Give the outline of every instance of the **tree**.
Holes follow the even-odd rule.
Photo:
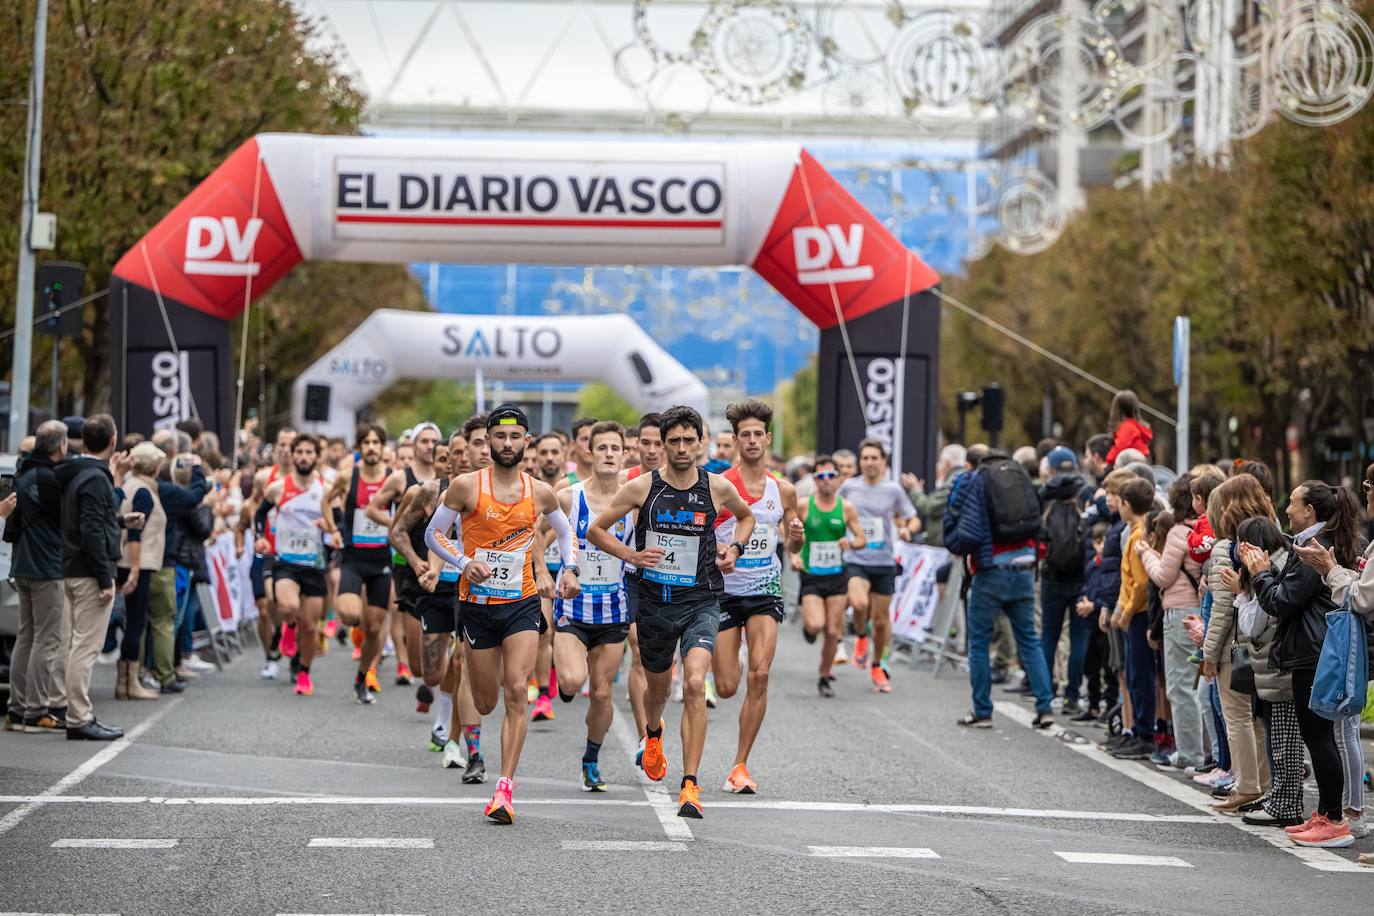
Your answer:
[[[789,380],[782,382],[775,393],[775,402],[783,404],[784,442],[790,455],[801,454],[816,449],[817,388],[818,384],[818,358],[814,353],[806,365]]]
[[[597,382],[584,385],[579,395],[577,411],[579,416],[587,416],[602,420],[613,420],[625,426],[634,426],[642,414],[603,383]]]
[[[419,381],[411,380],[396,384],[372,403],[372,412],[393,438],[398,438],[402,431],[424,421],[436,423],[446,437],[476,412],[475,388],[472,384],[446,380],[432,381]]]

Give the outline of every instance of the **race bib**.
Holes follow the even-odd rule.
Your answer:
[[[578,562],[581,593],[588,595],[600,595],[616,593],[621,588],[623,569],[622,562],[609,554],[591,549],[586,549],[579,552]]]
[[[473,561],[485,563],[491,569],[491,576],[482,583],[471,585],[470,593],[475,596],[514,600],[522,597],[523,587],[523,569],[526,555],[525,551],[502,551],[486,549],[477,549],[472,557]]]
[[[543,563],[551,570],[557,570],[562,566],[561,555],[557,540],[553,540],[546,548],[543,555]]]
[[[451,564],[445,563],[441,569],[439,575],[439,581],[446,583],[456,583],[460,576],[459,570]]]
[[[352,547],[372,548],[385,546],[388,542],[388,532],[386,527],[377,523],[368,517],[364,508],[355,508],[352,526]]]
[[[737,560],[735,565],[736,569],[757,569],[770,566],[774,562],[776,547],[776,529],[773,525],[757,524],[753,530],[743,553]]]
[[[643,568],[642,573],[643,578],[654,583],[675,586],[692,586],[696,584],[700,544],[700,538],[693,536],[676,535],[651,530],[646,533],[645,549],[658,547],[665,552],[656,566]]]
[[[319,529],[313,527],[301,528],[278,527],[276,538],[277,555],[281,561],[289,564],[312,567],[320,567],[321,542]]]
[[[865,516],[860,519],[862,529],[864,534],[866,545],[865,549],[882,550],[886,548],[885,532],[886,528],[884,520],[880,517]]]
[[[843,571],[841,549],[838,541],[825,541],[821,542],[812,542],[809,546],[807,565],[812,575],[830,575],[837,574]]]

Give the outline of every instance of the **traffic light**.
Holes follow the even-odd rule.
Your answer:
[[[83,297],[85,270],[83,265],[69,262],[50,261],[39,264],[37,272],[38,297],[35,306],[35,319],[39,330],[47,334],[68,337],[80,336],[83,324],[84,306],[61,311],[63,307],[78,301]]]

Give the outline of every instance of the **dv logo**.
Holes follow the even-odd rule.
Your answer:
[[[872,265],[859,265],[864,237],[863,223],[850,223],[847,235],[839,224],[828,224],[823,227],[794,227],[792,234],[798,282],[803,285],[815,285],[873,280],[875,274]],[[837,254],[839,261],[839,267],[829,266]]]
[[[263,223],[261,218],[249,218],[242,230],[234,217],[193,216],[188,222],[183,269],[184,274],[230,277],[258,276],[261,266],[259,262],[249,260]],[[227,245],[229,250],[230,261],[217,260]]]

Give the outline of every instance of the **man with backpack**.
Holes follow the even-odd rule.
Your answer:
[[[1062,708],[1071,715],[1079,711],[1079,698],[1088,643],[1096,619],[1076,613],[1077,598],[1082,592],[1087,549],[1082,518],[1082,495],[1085,485],[1072,450],[1061,446],[1054,449],[1046,456],[1051,475],[1043,485],[1042,496],[1045,506],[1040,540],[1043,547],[1041,586],[1041,640],[1053,692],[1058,689],[1053,680],[1054,663],[1066,614],[1069,620],[1070,650]]]
[[[992,726],[991,680],[989,645],[999,612],[1010,620],[1020,656],[1036,700],[1035,728],[1047,728],[1055,724],[1051,712],[1052,694],[1048,669],[1035,628],[1034,571],[1037,560],[1037,543],[1043,523],[1040,498],[1024,468],[1001,452],[991,450],[972,473],[965,475],[952,498],[950,513],[957,520],[952,528],[946,524],[945,541],[948,551],[965,558],[972,581],[968,602],[968,659],[974,709],[957,722],[964,727],[987,728]]]

